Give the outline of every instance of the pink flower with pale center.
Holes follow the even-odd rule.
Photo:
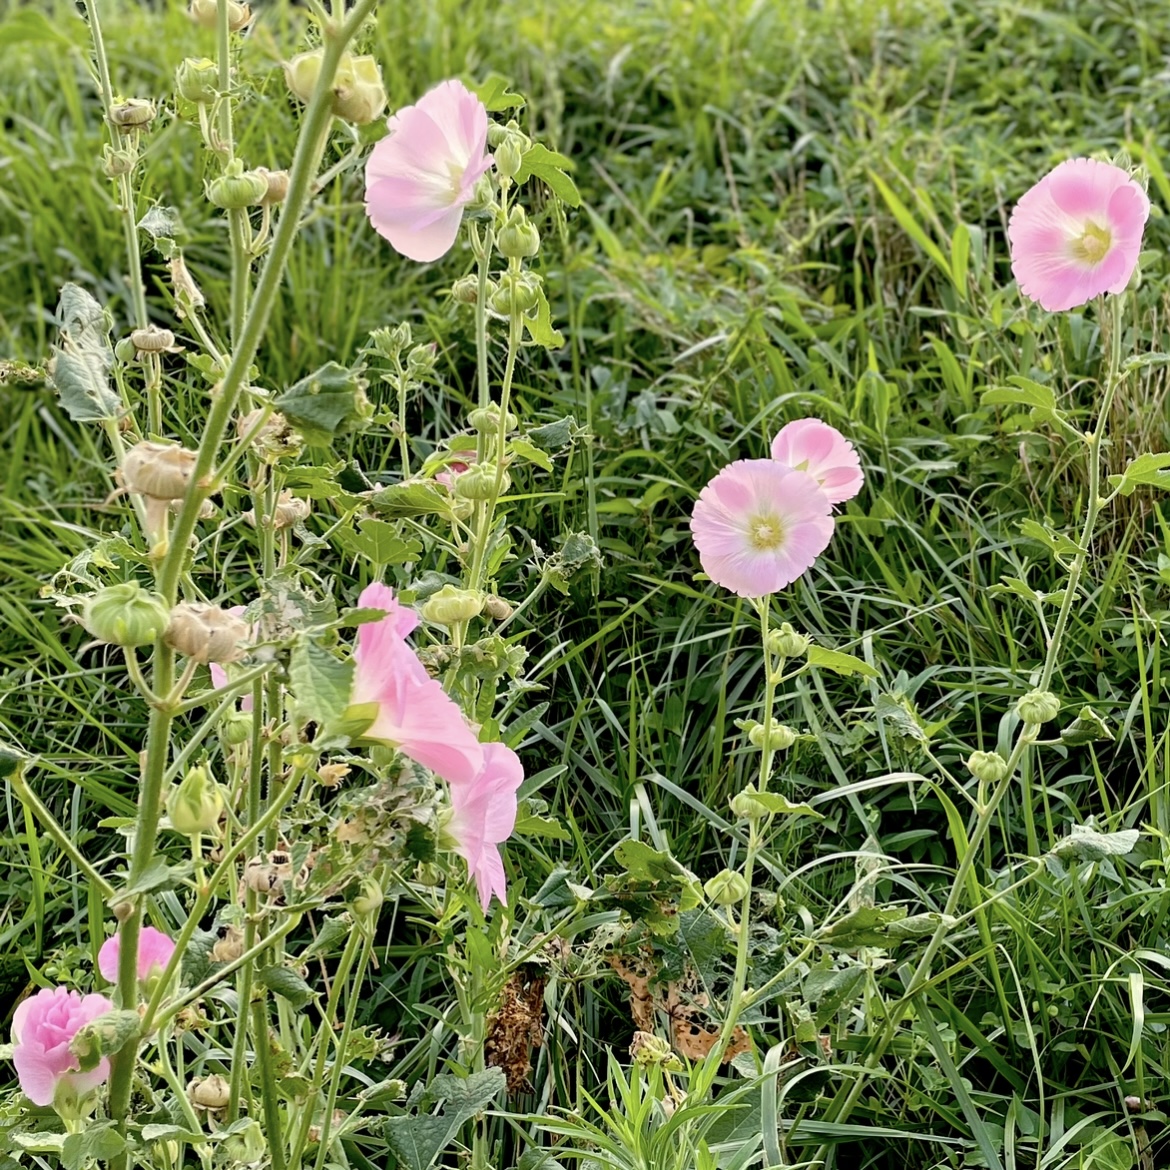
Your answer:
[[[1137,264],[1150,203],[1142,186],[1116,165],[1078,157],[1063,162],[1025,193],[1013,209],[1008,226],[1012,268],[1022,294],[1052,313],[1077,307],[1104,293],[1121,293],[1127,286]]]
[[[82,1027],[113,1009],[114,1005],[104,996],[96,994],[84,995],[63,987],[44,988],[17,1006],[12,1021],[13,1059],[22,1091],[36,1106],[52,1105],[59,1082],[68,1081],[79,1096],[95,1088],[109,1076],[109,1059],[103,1058],[91,1071],[79,1072],[79,1060],[70,1050],[70,1042]]]
[[[359,627],[354,661],[356,666],[350,705],[377,705],[377,715],[363,737],[384,741],[453,784],[471,782],[482,770],[484,749],[468,725],[458,705],[443,690],[439,682],[431,677],[406,639],[420,621],[416,612],[401,605],[387,586],[377,583],[369,585],[359,597],[359,607],[385,610],[385,618]]]
[[[446,464],[442,470],[435,473],[434,480],[442,484],[450,490],[454,491],[454,482],[457,477],[467,471],[471,465],[477,462],[478,454],[473,448],[458,451],[459,458]]]
[[[808,472],[817,481],[831,503],[841,503],[857,495],[865,481],[860,466],[860,458],[852,443],[833,427],[816,418],[806,418],[787,423],[772,441],[771,452],[773,458],[795,470]]]
[[[813,476],[772,459],[737,460],[720,471],[700,493],[691,517],[692,533],[704,571],[716,583],[747,599],[765,596],[788,586],[807,570],[828,545],[834,529],[831,501]]]
[[[476,882],[482,907],[487,910],[494,892],[506,906],[506,880],[500,846],[514,831],[518,804],[516,793],[524,779],[523,766],[515,752],[503,743],[483,744],[483,768],[469,783],[451,783],[452,816],[446,829],[456,842],[456,851],[467,861],[469,872]]]
[[[164,971],[174,952],[176,946],[169,936],[149,925],[141,929],[139,936],[137,963],[138,980],[144,981]],[[116,933],[104,942],[98,953],[98,968],[104,979],[111,983],[117,983],[120,953],[120,936]]]
[[[492,156],[486,153],[488,120],[485,105],[459,81],[448,80],[429,90],[415,105],[404,108],[388,119],[389,134],[375,145],[366,165],[366,212],[374,228],[402,255],[419,262],[435,261],[446,253],[455,242],[465,205],[472,199],[477,182],[493,164]]]

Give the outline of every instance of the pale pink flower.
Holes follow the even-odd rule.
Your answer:
[[[515,752],[501,743],[483,744],[483,767],[470,783],[451,783],[452,816],[446,829],[456,842],[456,851],[467,861],[469,872],[476,882],[482,907],[487,910],[494,892],[506,906],[506,881],[500,845],[513,833],[517,812],[517,792],[524,778],[523,766]]]
[[[434,480],[442,484],[450,490],[454,491],[454,482],[457,477],[467,471],[471,465],[477,462],[477,452],[473,449],[458,450],[458,458],[448,463],[439,471],[435,473]]]
[[[1142,186],[1124,170],[1109,163],[1077,157],[1060,164],[1022,196],[1012,212],[1008,227],[1013,272],[1022,294],[1053,312],[1077,307],[1104,293],[1120,293],[1125,289],[1138,262],[1144,228],[1151,206]]]
[[[140,930],[137,960],[137,972],[139,980],[144,981],[164,971],[175,950],[175,944],[165,933],[146,925]],[[114,934],[103,943],[98,955],[98,968],[104,979],[111,983],[117,983],[120,952],[120,935]]]
[[[857,495],[864,482],[859,456],[851,443],[833,427],[816,418],[804,418],[786,424],[774,438],[771,448],[772,457],[795,470],[808,472],[817,481],[831,503],[841,503]]]
[[[399,111],[388,119],[389,134],[375,145],[366,165],[366,212],[375,230],[403,255],[418,262],[433,261],[445,254],[455,242],[465,205],[472,199],[476,185],[492,164],[492,157],[486,153],[488,121],[485,105],[459,82],[449,79],[429,91],[415,104]]]
[[[377,715],[363,737],[388,743],[451,783],[471,782],[483,767],[483,748],[465,720],[459,707],[429,674],[406,639],[420,621],[415,610],[400,605],[389,587],[376,583],[367,587],[359,597],[359,607],[385,610],[385,618],[359,627],[351,705],[377,704]]]
[[[102,1083],[110,1075],[109,1059],[103,1058],[91,1071],[79,1072],[79,1060],[70,1050],[70,1042],[82,1027],[113,1009],[113,1004],[101,994],[84,995],[63,987],[42,989],[16,1006],[12,1021],[13,1059],[22,1091],[37,1106],[52,1105],[59,1082],[68,1081],[79,1097]]]
[[[229,677],[225,669],[219,664],[211,661],[209,668],[212,685],[216,690],[228,685]],[[244,712],[251,712],[253,708],[253,698],[251,694],[246,694],[241,698],[240,709]],[[242,604],[227,608],[228,613],[234,616],[242,616],[246,611],[247,607]],[[251,636],[255,637],[255,627],[253,626]]]
[[[714,582],[747,599],[771,594],[792,583],[811,566],[830,541],[834,528],[829,498],[811,475],[770,459],[736,461],[721,470],[701,492],[692,513],[691,529],[703,569]]]

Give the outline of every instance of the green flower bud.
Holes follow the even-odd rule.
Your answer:
[[[228,26],[230,31],[241,31],[251,21],[251,11],[249,5],[235,0],[191,0],[188,11],[193,20],[204,28],[215,30],[217,26],[217,11],[218,3],[226,3],[228,12]]]
[[[129,337],[119,339],[114,348],[114,353],[116,360],[124,364],[128,363],[136,359],[137,355],[137,351],[133,343]]]
[[[106,143],[102,151],[103,170],[107,177],[116,178],[132,172],[138,160],[137,152],[132,149],[118,149]]]
[[[470,500],[490,500],[496,490],[497,467],[492,461],[473,465],[453,480],[454,493],[457,497]],[[510,478],[505,471],[499,489],[500,495],[504,495],[511,486]]]
[[[725,869],[704,883],[704,891],[709,900],[716,905],[725,907],[741,903],[748,892],[749,887],[743,875],[728,869]]]
[[[773,751],[785,751],[795,743],[797,734],[794,730],[783,724],[771,723],[770,734],[767,738]],[[756,722],[744,726],[748,733],[749,742],[757,749],[762,749],[765,745],[764,725]]]
[[[484,604],[484,595],[479,591],[460,589],[451,584],[447,584],[431,596],[422,606],[421,615],[425,620],[445,625],[453,625],[468,621],[480,614]]]
[[[200,765],[189,769],[181,782],[173,787],[166,803],[167,812],[175,831],[186,836],[216,832],[224,807],[224,803],[221,789],[215,782],[206,766]]]
[[[379,911],[384,901],[384,893],[381,883],[372,876],[367,876],[361,880],[358,891],[353,898],[350,904],[352,911],[357,918],[367,924],[372,924],[376,919]]]
[[[1003,757],[997,752],[974,751],[969,756],[966,762],[966,766],[974,778],[985,783],[995,784],[1003,779],[1007,771],[1007,764]]]
[[[799,658],[805,655],[810,644],[810,639],[803,634],[797,632],[790,623],[784,622],[778,630],[771,631],[768,636],[768,648],[773,654],[786,658]]]
[[[176,69],[175,86],[178,96],[190,102],[206,105],[213,103],[218,95],[218,68],[215,62],[207,58],[189,58],[184,59]]]
[[[364,124],[375,120],[384,109],[387,100],[382,81],[380,67],[372,56],[355,56],[345,52],[340,62],[334,79],[332,111],[335,115],[356,124]],[[324,49],[316,49],[298,55],[285,64],[286,83],[294,96],[307,103],[310,99],[317,83],[323,61]]]
[[[452,297],[457,303],[469,305],[477,304],[478,298],[479,283],[477,275],[470,274],[459,279],[453,284],[451,292]],[[494,292],[497,286],[493,280],[487,282],[487,293]]]
[[[110,107],[109,121],[120,130],[129,130],[144,129],[152,123],[156,116],[156,109],[152,101],[144,99],[128,99]]]
[[[499,433],[500,419],[500,407],[494,402],[485,407],[478,408],[470,412],[468,420],[473,429],[479,433],[495,435]],[[510,411],[505,421],[505,434],[517,429],[518,419]]]
[[[370,333],[370,348],[380,356],[391,361],[400,358],[402,352],[412,346],[412,331],[408,322],[404,322],[394,327],[383,327]]]
[[[224,717],[221,723],[221,733],[225,742],[230,746],[238,746],[248,741],[251,737],[253,726],[252,716],[244,712],[238,710]]]
[[[268,1152],[268,1148],[263,1131],[258,1121],[251,1119],[239,1128],[233,1126],[217,1147],[227,1165],[247,1166],[258,1165],[264,1160]]]
[[[437,356],[437,347],[434,342],[415,346],[409,351],[406,362],[407,372],[416,377],[430,373],[435,367]]]
[[[506,136],[493,152],[496,173],[502,178],[510,180],[520,171],[523,161],[523,155],[519,144],[510,136]]]
[[[208,200],[214,205],[223,209],[236,210],[260,204],[268,193],[268,180],[257,171],[245,171],[241,160],[235,159],[228,164],[224,173],[208,183],[206,188]]]
[[[1018,699],[1016,710],[1025,724],[1041,724],[1055,718],[1061,709],[1061,700],[1051,692],[1034,689]]]
[[[504,275],[495,291],[488,297],[488,306],[494,313],[508,318],[513,312],[524,313],[536,307],[539,299],[539,278],[529,273],[510,273]]]
[[[737,818],[748,820],[757,820],[767,816],[769,811],[762,802],[757,799],[758,793],[754,785],[749,784],[744,790],[734,796],[729,803],[732,811]]]
[[[505,226],[501,229],[497,238],[497,248],[501,255],[510,259],[516,259],[534,256],[539,251],[540,239],[538,231],[528,220],[524,208],[516,206],[511,212]]]
[[[155,642],[167,628],[170,620],[170,611],[163,596],[143,589],[136,581],[104,587],[87,599],[82,611],[82,623],[87,631],[100,641],[126,647],[140,646]]]

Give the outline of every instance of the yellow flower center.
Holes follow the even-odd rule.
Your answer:
[[[751,546],[754,550],[762,552],[776,550],[784,541],[784,530],[775,517],[769,516],[753,517],[748,523],[748,539]]]
[[[1072,257],[1082,262],[1092,265],[1099,264],[1107,254],[1112,244],[1112,235],[1108,229],[1099,226],[1091,221],[1086,221],[1081,236],[1072,242]]]

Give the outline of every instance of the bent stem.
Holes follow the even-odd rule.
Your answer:
[[[869,1074],[877,1067],[897,1032],[901,1012],[930,981],[930,968],[948,934],[953,928],[952,921],[986,836],[1028,750],[1039,734],[1039,724],[1022,723],[1007,762],[1005,774],[985,804],[980,807],[938,924],[901,998],[887,1013],[886,1021],[864,1062],[863,1070],[825,1116],[825,1121],[840,1125],[846,1122],[864,1090]],[[1114,398],[1121,381],[1121,347],[1125,298],[1115,295],[1110,304],[1111,330],[1108,372],[1096,429],[1081,436],[1089,448],[1088,499],[1077,552],[1068,568],[1068,583],[1049,639],[1037,689],[1047,691],[1053,680],[1072,607],[1086,565],[1103,500],[1101,489],[1101,450]],[[824,1164],[832,1148],[826,1143],[819,1147],[812,1164]]]

